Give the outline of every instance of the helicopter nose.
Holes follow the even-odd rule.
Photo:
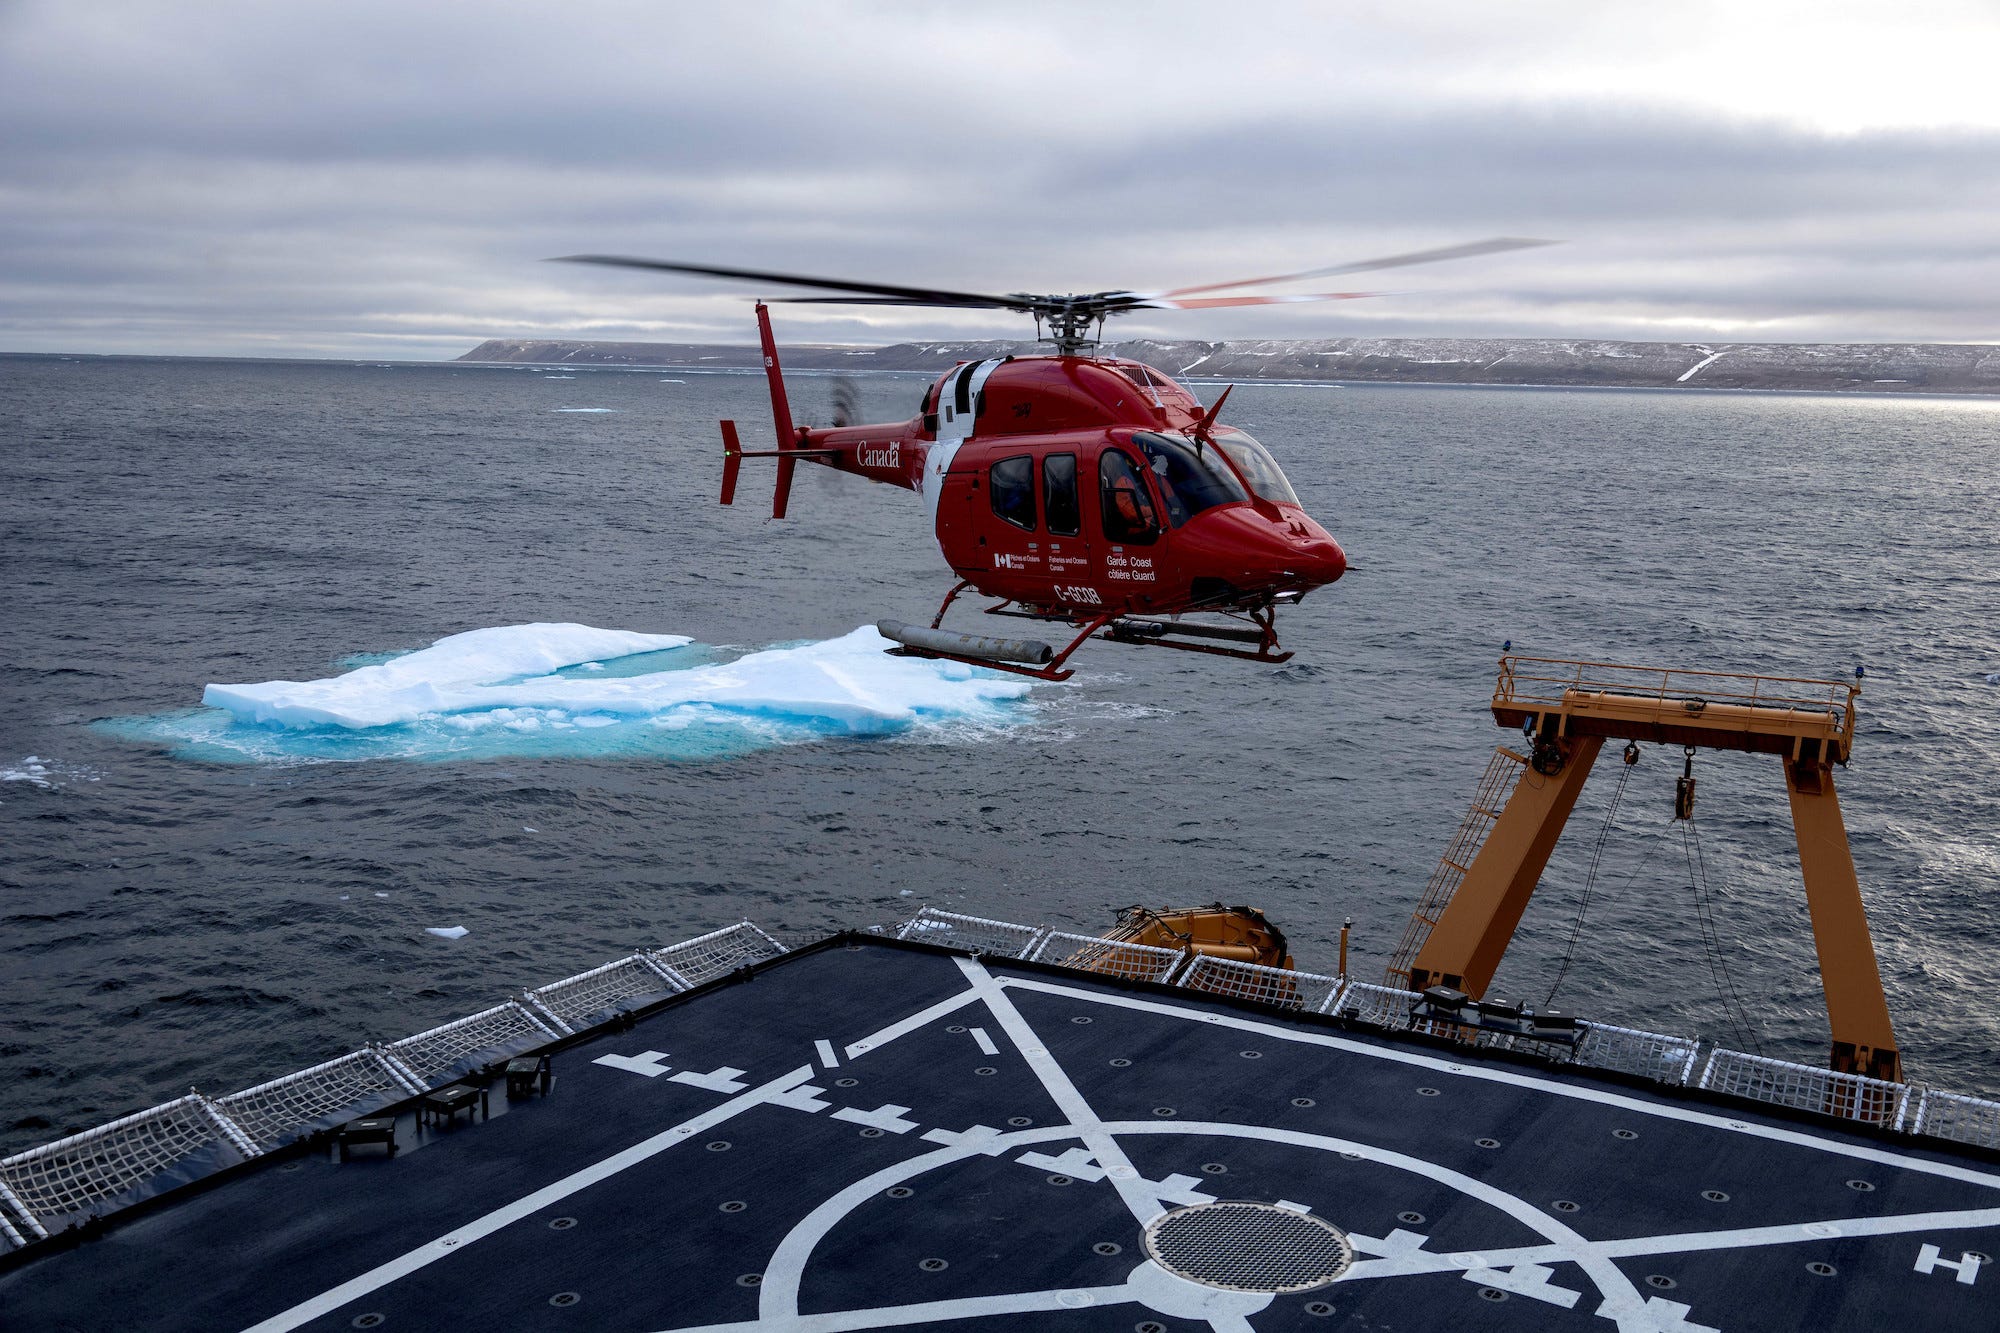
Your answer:
[[[1344,551],[1335,539],[1309,517],[1300,512],[1286,512],[1278,522],[1278,543],[1284,547],[1284,554],[1275,558],[1286,572],[1294,576],[1302,588],[1318,587],[1337,581],[1347,570],[1347,561]]]
[[[1311,540],[1295,550],[1295,568],[1313,586],[1320,586],[1337,581],[1346,572],[1347,562],[1344,550],[1330,536],[1317,540]]]
[[[1282,511],[1275,520],[1244,507],[1208,511],[1181,530],[1181,539],[1195,556],[1238,589],[1307,590],[1337,581],[1347,570],[1345,553],[1336,541],[1308,517],[1294,510]]]

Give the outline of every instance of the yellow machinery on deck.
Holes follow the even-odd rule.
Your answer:
[[[1503,658],[1491,708],[1497,724],[1525,732],[1528,754],[1498,746],[1463,825],[1448,846],[1390,964],[1390,982],[1417,991],[1441,985],[1477,998],[1484,995],[1606,739],[1653,742],[1772,755],[1780,760],[1789,798],[1832,1037],[1831,1068],[1899,1082],[1899,1056],[1833,780],[1832,766],[1848,763],[1859,684],[1510,656]],[[1680,787],[1676,812],[1686,818],[1694,797],[1691,777]]]

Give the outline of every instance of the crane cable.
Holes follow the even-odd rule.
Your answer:
[[[1713,915],[1713,891],[1709,884],[1698,831],[1691,813],[1682,822],[1684,852],[1687,858],[1690,886],[1696,901],[1697,916],[1718,998],[1724,1004],[1725,1016],[1737,1035],[1755,1054],[1762,1055],[1761,1048],[1722,951],[1719,930]]]
[[[1626,785],[1638,758],[1637,743],[1628,743],[1624,753],[1624,763],[1603,824],[1595,842],[1576,917],[1555,976],[1543,1003],[1545,1007],[1552,1004],[1573,960],[1583,929],[1602,855],[1613,826]]]

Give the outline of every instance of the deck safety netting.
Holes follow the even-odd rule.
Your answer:
[[[1905,1085],[1717,1048],[1712,1052],[1698,1084],[1704,1089],[1830,1116],[1901,1128],[1906,1116],[1910,1089]]]
[[[397,1041],[383,1050],[425,1088],[436,1088],[466,1073],[558,1038],[557,1034],[518,1003],[509,1001],[484,1011]]]
[[[1691,1073],[1699,1048],[1698,1039],[1676,1037],[1599,1023],[1583,1022],[1585,1034],[1575,1050],[1575,1063],[1589,1067],[1632,1074],[1674,1084],[1685,1084]]]
[[[1335,977],[1259,965],[1200,954],[1178,982],[1183,988],[1248,1000],[1283,1009],[1325,1013],[1340,990],[1341,980]]]
[[[363,1050],[218,1099],[218,1107],[264,1151],[383,1108],[408,1096],[411,1090],[395,1077],[387,1063],[372,1050]]]
[[[1123,941],[1110,941],[1097,937],[1051,931],[1046,933],[1027,956],[1028,960],[1053,964],[1131,980],[1165,983],[1185,957],[1180,951]]]
[[[979,917],[941,911],[926,907],[895,930],[897,939],[913,939],[979,953],[1019,959],[1027,957],[1044,933],[1043,929]]]
[[[191,1095],[0,1161],[0,1179],[33,1228],[49,1233],[91,1214],[102,1212],[242,1161],[249,1156],[232,1143],[198,1095]]]
[[[753,924],[745,921],[655,952],[650,956],[691,986],[696,986],[750,964],[763,961],[786,952],[784,946]]]
[[[644,955],[636,954],[531,991],[534,1000],[574,1030],[680,989]]]
[[[1340,994],[1336,1009],[1340,1015],[1377,1026],[1406,1031],[1412,1026],[1412,1006],[1423,998],[1419,993],[1368,983],[1350,982]]]
[[[1912,1132],[2000,1150],[2000,1102],[1926,1088],[1922,1095],[1911,1125]]]

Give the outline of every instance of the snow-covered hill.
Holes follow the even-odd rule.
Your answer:
[[[2000,394],[2000,346],[1941,344],[1652,343],[1596,340],[1351,338],[1328,340],[1122,342],[1105,344],[1104,353],[1142,361],[1177,377],[1320,381],[1949,393]],[[747,346],[591,342],[490,340],[458,359],[473,362],[671,366],[693,369],[754,369],[761,363],[756,348]],[[783,348],[781,355],[788,370],[940,370],[962,360],[1044,350],[1029,342],[935,342],[868,348],[810,345]]]

